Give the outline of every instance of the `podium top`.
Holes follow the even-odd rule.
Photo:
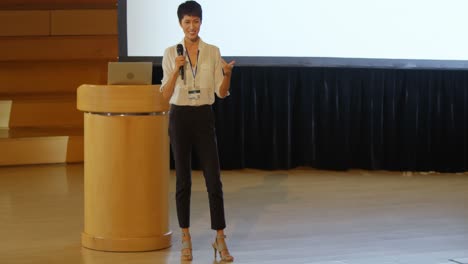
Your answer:
[[[162,94],[160,91],[160,85],[96,85],[82,84],[77,90],[77,109],[87,112],[100,113],[160,113],[169,111],[169,102],[163,98]]]

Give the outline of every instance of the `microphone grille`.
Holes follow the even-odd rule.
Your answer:
[[[178,44],[177,47],[177,51],[178,55],[182,55],[183,53],[183,45],[182,44]]]

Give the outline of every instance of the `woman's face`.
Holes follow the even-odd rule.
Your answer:
[[[199,31],[201,26],[201,20],[199,17],[187,15],[186,16],[185,14],[180,23],[181,27],[182,28],[184,32],[185,38],[191,41],[196,41],[198,38]]]

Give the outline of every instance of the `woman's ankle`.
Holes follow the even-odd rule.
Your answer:
[[[216,230],[216,238],[220,238],[223,239],[227,236],[224,234],[224,230]]]
[[[189,241],[191,240],[191,236],[189,230],[187,229],[183,229],[181,230],[182,240],[185,241]]]

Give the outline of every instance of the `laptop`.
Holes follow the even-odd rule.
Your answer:
[[[153,65],[152,62],[108,62],[108,72],[107,85],[152,85],[152,69]]]

